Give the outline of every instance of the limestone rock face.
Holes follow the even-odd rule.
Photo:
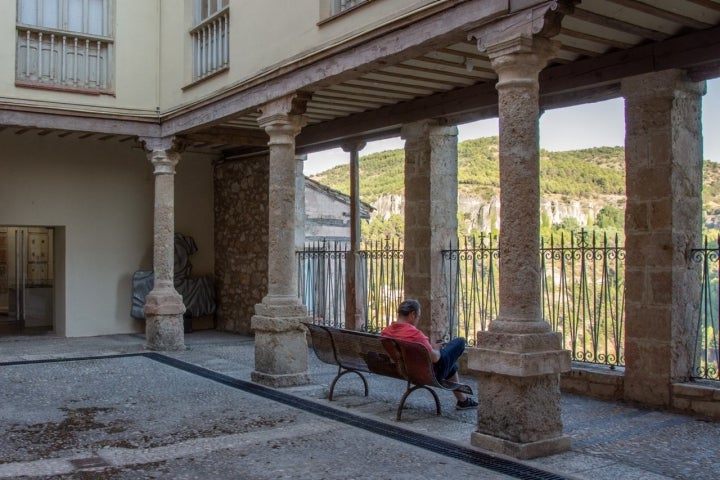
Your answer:
[[[558,196],[543,196],[540,201],[541,220],[553,224],[559,224],[570,218],[575,219],[580,227],[589,226],[594,222],[599,211],[606,206],[611,206],[624,209],[624,196],[607,196],[595,199],[572,200]],[[477,196],[460,193],[458,197],[458,212],[463,222],[460,230],[468,233],[474,230],[487,233],[500,228],[500,200],[499,195],[494,195],[489,198],[482,198]],[[370,217],[378,216],[385,221],[392,215],[403,215],[405,199],[402,195],[385,194],[380,196],[373,205],[374,209]]]

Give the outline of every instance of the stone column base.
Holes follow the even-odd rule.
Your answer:
[[[186,349],[184,342],[184,320],[182,314],[165,315],[159,314],[146,315],[146,341],[145,348],[149,350],[164,351],[181,351]]]
[[[571,449],[571,440],[569,436],[563,435],[555,438],[547,439],[526,443],[520,443],[477,432],[471,433],[471,445],[494,452],[514,457],[520,459],[530,459],[560,453]]]
[[[549,332],[533,334],[511,334],[488,331],[478,334],[478,348],[468,349],[468,367],[478,380],[478,427],[471,437],[471,444],[485,449],[523,459],[558,453],[570,449],[570,439],[563,434],[560,403],[560,372],[570,371],[570,356],[568,351],[558,349],[560,342],[559,334]]]
[[[303,372],[294,374],[272,374],[256,371],[250,372],[252,381],[269,387],[278,388],[289,387],[309,384],[311,380],[307,372]]]
[[[256,305],[256,313],[251,320],[251,325],[255,335],[255,369],[252,373],[252,380],[258,383],[273,387],[281,387],[301,385],[310,383],[308,372],[308,346],[306,338],[306,328],[300,323],[309,321],[306,308],[293,299],[294,304],[278,305],[270,305],[266,303]]]
[[[152,290],[147,296],[144,311],[146,318],[146,349],[161,351],[180,351],[186,349],[184,342],[184,321],[183,316],[185,309],[181,296],[172,288],[160,288]]]

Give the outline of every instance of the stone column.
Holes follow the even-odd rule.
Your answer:
[[[421,317],[418,327],[430,337],[431,343],[449,336],[448,303],[445,286],[441,275],[442,265],[441,250],[457,244],[457,127],[447,126],[436,120],[425,120],[402,126],[401,136],[405,141],[405,206],[404,257],[403,268],[405,297],[418,299],[425,313]]]
[[[179,149],[172,138],[142,138],[141,141],[148,152],[148,157],[154,168],[155,184],[153,268],[154,272],[154,287],[146,297],[144,311],[146,318],[146,348],[153,350],[175,351],[185,349],[183,316],[185,309],[182,297],[174,288],[174,181],[175,169],[180,157]]]
[[[255,369],[251,375],[253,381],[275,387],[291,386],[309,383],[307,368],[308,353],[304,327],[300,322],[309,320],[306,307],[299,301],[297,289],[297,262],[295,254],[296,236],[296,175],[295,138],[303,124],[303,113],[307,99],[298,95],[290,95],[265,104],[257,121],[269,135],[269,158],[268,239],[269,243],[268,268],[268,291],[261,303],[256,305],[251,327],[255,334]]]
[[[366,143],[361,141],[342,144],[342,149],[350,154],[350,218],[351,232],[350,249],[346,258],[346,287],[345,328],[355,330],[362,326],[365,318],[365,287],[361,270],[362,266],[359,252],[361,247],[361,223],[359,190],[359,151],[365,147]]]
[[[700,298],[700,266],[689,261],[691,248],[701,248],[702,210],[702,158],[701,97],[705,92],[705,83],[691,82],[682,70],[668,70],[624,79],[622,83],[625,106],[626,137],[625,142],[627,203],[625,217],[626,247],[626,300],[625,377],[624,392],[626,399],[652,405],[667,407],[672,405],[671,384],[689,380],[693,364],[693,349]]]
[[[307,155],[298,155],[295,157],[296,161],[296,191],[295,212],[296,216],[295,231],[295,250],[299,251],[303,249],[305,244],[305,186],[304,163],[307,159]]]
[[[468,366],[478,376],[478,430],[471,435],[471,443],[479,447],[520,458],[531,458],[555,453],[569,449],[571,440],[563,434],[560,407],[560,372],[571,370],[569,351],[562,349],[561,334],[553,332],[542,316],[540,284],[539,234],[539,90],[538,75],[557,48],[546,36],[556,31],[553,12],[548,4],[542,9],[529,11],[527,20],[511,17],[491,31],[485,30],[474,34],[480,49],[487,51],[493,68],[498,74],[500,192],[501,202],[500,218],[499,315],[486,332],[478,332],[477,349],[469,349]]]

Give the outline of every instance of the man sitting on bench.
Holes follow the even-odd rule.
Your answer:
[[[382,336],[421,343],[427,348],[434,365],[435,377],[440,380],[448,380],[459,384],[457,361],[465,349],[465,338],[456,338],[452,340],[439,350],[433,348],[427,336],[416,327],[421,311],[419,301],[412,299],[407,299],[401,303],[398,309],[396,321],[391,324],[381,332]],[[452,391],[457,400],[456,409],[463,410],[476,408],[478,403],[461,392]]]

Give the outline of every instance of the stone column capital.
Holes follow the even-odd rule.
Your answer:
[[[476,40],[478,49],[482,52],[486,51],[490,54],[492,49],[501,47],[507,42],[516,37],[541,37],[550,38],[560,33],[561,23],[565,14],[572,13],[576,0],[552,0],[518,12],[501,20],[484,26],[468,33],[468,40]]]
[[[362,140],[351,140],[341,144],[342,151],[349,153],[358,152],[362,150],[366,146],[366,142]]]
[[[304,92],[298,92],[293,94],[278,98],[268,102],[259,108],[261,114],[258,119],[258,123],[268,134],[270,138],[268,145],[294,144],[294,138],[305,124],[304,114],[310,95]]]
[[[183,141],[178,136],[172,136],[168,137],[138,137],[145,151],[149,153],[156,151],[166,151],[164,152],[172,151],[180,153],[183,151],[185,146]]]
[[[401,128],[401,138],[405,140],[421,137],[422,138],[431,136],[446,135],[458,135],[458,130],[456,126],[448,126],[444,120],[436,119],[427,119],[405,124]]]
[[[265,116],[258,119],[260,126],[265,129],[269,137],[268,145],[294,145],[296,135],[298,135],[305,123],[305,118],[301,115],[291,115],[279,113],[269,116]]]
[[[559,43],[553,40],[538,36],[517,35],[491,47],[487,51],[493,69],[498,73],[499,79],[497,89],[509,85],[514,85],[530,81],[534,83],[537,82],[538,74],[547,64],[550,59],[557,53]]]
[[[184,143],[177,137],[141,137],[140,140],[154,168],[154,174],[174,174],[176,166],[180,158],[180,154],[184,149]]]
[[[562,19],[565,14],[572,12],[575,0],[560,0],[558,1],[549,1],[541,5],[527,9],[500,21],[481,28],[470,33],[468,39],[476,39],[478,49],[488,54],[493,68],[499,75],[498,89],[509,84],[537,82],[537,75],[557,53],[559,43],[550,39],[559,33]]]

